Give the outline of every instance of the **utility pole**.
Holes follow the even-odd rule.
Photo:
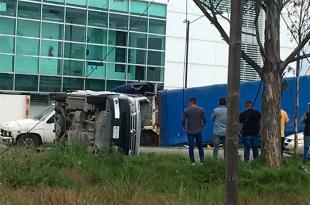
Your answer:
[[[239,145],[238,141],[240,128],[239,121],[239,112],[240,90],[240,70],[241,48],[241,39],[242,17],[242,0],[235,0],[231,2],[231,15],[230,34],[229,51],[228,74],[228,113],[226,136],[226,140],[225,169],[225,205],[237,205],[238,199],[238,145]]]
[[[185,66],[184,87],[187,88],[188,86],[188,67],[189,61],[188,63],[189,49],[189,34],[190,26],[190,22],[187,18],[185,21],[186,25],[186,46],[185,50],[186,48],[185,55]]]

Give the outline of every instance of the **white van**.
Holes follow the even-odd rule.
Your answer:
[[[54,112],[55,105],[53,104],[46,109],[42,112],[38,114],[31,119],[25,119],[17,120],[6,122],[1,125],[1,130],[0,137],[4,144],[8,146],[17,145],[22,146],[26,148],[31,148],[39,146],[46,143],[52,143],[55,141],[54,124],[54,118],[55,110]]]

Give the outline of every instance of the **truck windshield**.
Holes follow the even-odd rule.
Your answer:
[[[55,105],[51,105],[48,107],[40,113],[34,116],[33,119],[38,120],[40,120],[50,113],[55,109]]]

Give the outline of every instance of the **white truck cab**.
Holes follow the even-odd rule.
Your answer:
[[[24,119],[11,121],[3,123],[1,127],[0,137],[4,144],[8,146],[16,145],[20,145],[27,148],[32,148],[47,143],[53,143],[55,140],[54,125],[55,105],[53,104],[40,113],[35,116],[31,119]]]

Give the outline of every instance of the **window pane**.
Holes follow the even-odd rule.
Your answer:
[[[116,1],[112,0],[111,2],[110,0],[110,10],[125,12],[128,12],[129,5],[128,0]]]
[[[47,5],[43,5],[43,20],[51,21],[62,22],[64,21],[64,8],[62,7]]]
[[[13,70],[13,59],[14,57],[10,55],[0,55],[0,61],[1,65],[0,68],[0,72],[12,72]]]
[[[145,69],[147,69],[143,66],[138,66],[130,65],[128,70],[127,77],[128,80],[145,80],[145,72],[146,74]]]
[[[110,28],[126,30],[128,29],[128,16],[124,15],[110,14],[110,19],[109,26]]]
[[[147,35],[145,34],[135,33],[131,33],[129,34],[130,36],[130,41],[129,46],[131,47],[142,48],[146,48],[147,42]]]
[[[15,72],[18,73],[37,74],[38,72],[38,59],[37,57],[33,57],[23,56],[16,55],[16,59]]]
[[[130,30],[133,31],[147,32],[148,20],[146,18],[134,17],[130,17]]]
[[[87,0],[66,0],[66,3],[69,4],[77,6],[81,6],[86,7],[87,5]]]
[[[63,92],[74,91],[79,90],[83,90],[84,86],[84,80],[79,78],[63,78]]]
[[[42,56],[55,57],[62,57],[62,43],[57,41],[53,41],[43,40],[41,42],[41,54]]]
[[[66,1],[64,0],[44,0],[42,1],[49,2],[58,3],[62,4]]]
[[[148,67],[147,70],[147,80],[150,81],[163,81],[163,68],[153,67]]]
[[[60,75],[62,74],[61,65],[61,60],[57,59],[45,58],[41,58],[40,61],[40,72],[41,74],[52,75]]]
[[[40,91],[45,92],[61,92],[61,78],[57,77],[40,76]]]
[[[152,33],[161,34],[165,34],[166,23],[165,21],[150,19],[149,24],[149,32]]]
[[[148,13],[148,8],[147,10],[148,4],[147,2],[135,1],[131,1],[131,5],[130,9],[132,14],[137,14],[142,15],[140,14],[147,15]]]
[[[66,23],[77,24],[85,25],[86,23],[86,10],[75,9],[71,8],[67,8],[66,13]]]
[[[42,38],[54,39],[58,40],[62,40],[63,38],[63,25],[61,24],[46,23],[42,23]]]
[[[128,45],[127,44],[127,32],[117,31],[110,31],[109,34],[109,45],[124,46]]]
[[[20,38],[16,38],[16,52],[17,54],[30,55],[38,55],[39,53],[39,40],[33,39]]]
[[[16,75],[15,78],[15,90],[26,91],[37,91],[38,89],[38,76],[26,75]]]
[[[154,3],[150,6],[149,10],[149,14],[150,16],[159,17],[166,18],[167,12],[167,10],[166,5],[162,4],[158,4]]]
[[[108,53],[109,53],[108,57],[108,61],[111,62],[121,62],[125,63],[126,61],[126,49],[124,48],[108,48]]]
[[[101,91],[105,91],[105,80],[88,79],[87,79],[86,80],[86,89],[88,90]]]
[[[23,2],[19,1],[18,7],[18,16],[21,17],[25,18],[40,19],[41,15],[41,4],[31,3],[27,2]]]
[[[89,11],[88,18],[88,25],[92,26],[103,27],[107,27],[108,23],[108,14],[106,13],[101,12]]]
[[[85,59],[85,53],[86,55],[85,49],[85,45],[81,44],[71,43],[65,43],[65,47],[64,56],[66,58]]]
[[[105,78],[106,76],[106,67],[105,63],[104,63],[97,61],[88,61],[87,63],[86,74],[87,78]]]
[[[130,63],[137,64],[145,64],[146,62],[146,51],[144,50],[131,49],[130,48],[129,53],[128,59]]]
[[[103,60],[106,56],[106,47],[101,46],[87,45],[87,50],[86,52],[87,56],[87,60],[97,60],[99,61]]]
[[[0,34],[9,34],[13,35],[15,30],[15,19],[12,19],[0,17]]]
[[[0,3],[0,15],[15,16],[16,6],[16,0],[2,0]]]
[[[124,81],[118,81],[112,80],[108,80],[107,82],[107,86],[106,90],[109,91],[119,86],[126,84],[126,82]]]
[[[107,31],[105,30],[100,29],[92,28],[89,27],[87,31],[88,32],[87,41],[89,43],[106,44],[107,42]]]
[[[66,25],[65,32],[66,33],[65,36],[65,40],[72,41],[85,42],[86,28],[84,27],[70,25]]]
[[[0,36],[0,53],[13,53],[14,40],[13,37],[4,36]],[[1,65],[1,61],[0,63]]]
[[[126,79],[126,65],[120,64],[107,64],[107,78],[112,79]]]
[[[161,36],[155,36],[149,35],[148,43],[148,47],[149,49],[164,50],[165,48],[165,37]]]
[[[108,7],[108,0],[88,0],[89,7],[92,8],[99,9],[97,8],[102,9],[107,9]]]
[[[9,74],[6,74],[0,73],[0,89],[3,90],[13,90],[13,75]]]
[[[24,20],[18,20],[17,25],[17,35],[23,36],[38,37],[39,37],[40,27],[40,22]]]
[[[63,74],[65,75],[74,76],[84,76],[84,66],[85,62],[83,61],[66,60],[64,60],[64,70]]]
[[[157,65],[164,66],[164,52],[148,51],[148,65]]]

